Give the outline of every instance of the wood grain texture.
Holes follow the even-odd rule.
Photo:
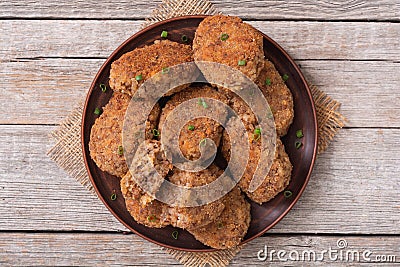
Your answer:
[[[222,1],[224,0],[214,0],[212,1],[219,10],[226,14],[239,16],[250,19],[301,19],[305,20],[309,19],[326,20],[399,20],[400,9],[399,5],[389,0],[380,0],[376,1],[360,0],[313,1],[311,0],[300,1],[292,0],[286,1],[280,0],[276,1],[270,0],[258,1],[246,0],[242,1],[234,0]],[[82,1],[77,0],[69,1],[37,1],[25,0],[23,1],[2,1],[0,4],[0,18],[78,18],[111,19],[119,18],[128,19],[142,19],[148,17],[153,9],[155,9],[161,2],[160,0],[152,1],[133,1],[124,0],[116,2],[108,0],[99,2],[94,0]]]
[[[0,124],[58,124],[78,102],[84,99],[91,82],[101,65],[106,60],[100,59],[43,59],[0,63],[0,76],[4,77],[0,97]],[[342,61],[298,60],[302,70],[309,82],[317,86],[335,99],[342,103],[341,111],[349,120],[348,126],[357,127],[400,127],[400,108],[398,104],[400,100],[400,80],[397,75],[400,71],[400,63],[380,61]]]
[[[400,220],[400,201],[398,197],[398,190],[400,183],[398,172],[400,132],[394,129],[343,129],[328,151],[318,158],[311,180],[304,194],[291,212],[277,225],[272,229],[270,233],[295,233],[364,234],[400,234],[400,229],[396,226]],[[46,230],[71,231],[75,230],[94,231],[107,231],[126,230],[106,209],[99,200],[61,170],[44,154],[49,147],[48,134],[55,128],[51,126],[43,126],[1,125],[0,130],[0,212],[0,230]]]
[[[279,43],[293,58],[298,59],[371,60],[377,60],[400,61],[400,48],[398,44],[400,33],[400,23],[336,22],[272,21],[250,21],[250,23]],[[124,41],[140,29],[141,21],[61,20],[0,20],[0,27],[2,31],[2,37],[0,41],[0,60],[7,61],[24,58],[47,57],[107,57]]]
[[[25,265],[66,266],[164,266],[168,265],[181,266],[158,246],[146,241],[135,235],[109,234],[86,234],[82,233],[70,234],[39,233],[35,234],[17,233],[0,233],[0,265],[5,266]],[[315,258],[325,260],[314,263],[315,265],[346,266],[357,264],[357,266],[372,266],[368,260],[375,261],[384,254],[388,262],[379,264],[379,266],[394,266],[393,264],[400,263],[400,237],[366,237],[348,236],[344,237],[338,236],[320,237],[311,235],[289,236],[272,236],[260,237],[249,244],[233,259],[230,266],[265,266],[272,263],[274,266],[303,265],[309,266],[310,262],[313,262],[314,256],[309,256],[304,252],[311,251],[315,252]],[[263,261],[259,260],[257,255],[260,250],[265,250],[266,245],[269,256]],[[338,240],[345,240],[349,246],[340,250],[337,245]],[[338,251],[330,257],[328,253],[322,256],[322,251],[331,249]],[[281,261],[276,254],[280,250],[287,252],[280,255]],[[299,258],[304,260],[295,260],[297,251]],[[371,251],[371,254],[367,253],[363,258],[364,251]],[[349,251],[356,254],[345,254]]]

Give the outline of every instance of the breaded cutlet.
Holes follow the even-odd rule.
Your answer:
[[[154,44],[145,46],[126,53],[111,64],[110,77],[109,83],[111,88],[115,91],[133,95],[144,82],[156,74],[171,67],[182,63],[193,62],[193,54],[191,45],[181,44],[167,40],[157,40]],[[185,75],[191,79],[195,80],[198,76],[200,71],[192,64],[186,67],[188,68],[179,75]],[[170,92],[170,94],[177,91],[186,88],[183,86]],[[180,77],[184,80],[186,77]]]
[[[230,192],[224,196],[222,200],[225,206],[224,210],[222,211],[221,215],[207,225],[206,226],[190,230],[188,231],[199,241],[213,248],[222,249],[232,248],[240,244],[241,241],[247,232],[251,221],[250,204],[245,199],[237,186]]]
[[[131,99],[130,95],[114,92],[108,103],[104,107],[101,115],[96,119],[91,131],[89,145],[90,156],[101,170],[116,176],[121,177],[125,175],[128,170],[125,158],[123,154],[124,147],[123,146],[122,133],[125,117]],[[153,136],[150,131],[156,128],[160,112],[160,108],[158,104],[156,104],[150,114],[146,123],[146,139],[151,139]]]
[[[260,32],[250,25],[243,22],[241,18],[221,15],[216,15],[205,18],[199,25],[196,31],[193,43],[194,58],[196,62],[201,61],[207,61],[219,63],[227,65],[240,71],[247,76],[253,81],[255,81],[263,66],[264,55],[263,46],[263,37]],[[212,77],[217,78],[218,69],[205,69],[198,65],[206,78]],[[222,81],[226,79],[226,77],[221,77]],[[221,76],[225,75],[225,73],[220,73]]]

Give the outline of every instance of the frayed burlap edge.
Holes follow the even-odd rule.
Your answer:
[[[168,19],[173,17],[177,17],[187,15],[210,15],[217,14],[217,10],[214,5],[210,2],[206,0],[194,0],[190,1],[184,0],[163,0],[161,5],[156,9],[152,13],[149,19],[148,17],[143,25],[142,23],[143,28],[148,26],[154,23]]]
[[[49,157],[54,161],[71,176],[77,180],[86,188],[91,192],[95,194],[94,189],[88,177],[83,159],[81,144],[81,125],[83,109],[83,103],[80,103],[69,115],[51,135],[56,141],[55,145],[48,152]],[[324,152],[336,134],[344,125],[346,120],[338,111],[340,103],[331,98],[314,86],[310,86],[313,96],[317,113],[318,129],[318,153]],[[212,15],[218,12],[211,2],[204,0],[182,1],[184,0],[163,0],[163,2],[151,15],[142,26],[143,28],[159,21],[178,16],[201,14]],[[227,266],[234,257],[244,246],[239,246],[234,248],[212,252],[187,252],[165,248],[162,249],[173,256],[176,260],[186,266],[211,266],[222,267]]]
[[[82,102],[77,105],[56,130],[51,133],[51,137],[56,141],[55,145],[46,153],[56,164],[79,182],[92,193],[96,194],[87,174],[86,168],[84,162],[81,143],[81,124],[84,104]]]
[[[206,266],[224,267],[229,265],[229,263],[234,257],[243,247],[243,245],[228,249],[220,250],[213,252],[187,252],[165,248],[162,249],[167,252],[173,256],[178,261],[186,266],[194,267],[201,266],[201,267]]]
[[[321,153],[325,151],[334,137],[341,128],[345,126],[346,119],[343,115],[339,113],[340,103],[333,99],[313,85],[310,86],[310,87],[314,101],[316,111],[318,127],[318,153]]]

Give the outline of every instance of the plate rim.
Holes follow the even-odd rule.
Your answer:
[[[212,252],[219,251],[219,249],[211,248],[206,248],[198,249],[177,247],[156,241],[137,231],[120,218],[112,208],[107,203],[104,198],[100,193],[94,180],[87,162],[88,158],[85,152],[85,147],[84,132],[86,124],[85,121],[89,100],[100,74],[103,72],[107,65],[111,64],[111,59],[125,46],[130,42],[145,32],[166,23],[188,19],[203,19],[213,15],[185,15],[171,18],[161,21],[155,23],[140,30],[132,35],[122,43],[110,54],[97,72],[91,83],[90,87],[87,93],[84,104],[81,121],[81,146],[86,172],[98,198],[102,201],[104,205],[118,221],[131,231],[142,238],[153,243],[166,248],[188,252]],[[258,30],[262,35],[266,39],[282,53],[288,60],[298,74],[305,87],[308,97],[310,101],[315,129],[314,133],[315,137],[312,157],[308,171],[305,180],[298,193],[289,206],[273,222],[258,233],[251,237],[241,242],[238,246],[243,245],[263,235],[283,219],[298,201],[307,187],[312,172],[314,168],[315,162],[317,156],[318,140],[318,124],[314,100],[309,86],[303,74],[298,66],[287,52],[276,42],[266,34]]]

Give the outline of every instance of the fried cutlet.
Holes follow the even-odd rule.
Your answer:
[[[245,199],[237,186],[229,193],[223,197],[223,202],[225,207],[220,216],[206,226],[190,230],[189,231],[199,241],[211,247],[219,249],[225,249],[234,247],[238,245],[247,232],[251,220],[250,205]]]
[[[192,50],[190,45],[181,44],[167,40],[157,40],[154,44],[134,49],[134,50],[123,55],[117,60],[113,62],[111,66],[109,83],[111,88],[115,91],[125,93],[132,96],[144,82],[158,73],[171,67],[179,64],[193,61]],[[183,71],[179,74],[187,76],[186,78],[194,81],[200,73],[193,63],[191,64]],[[185,88],[187,86],[181,86],[181,87],[170,92],[172,93]],[[185,77],[180,76],[181,80],[185,80]]]
[[[121,177],[125,175],[128,170],[123,152],[122,131],[126,112],[132,97],[115,91],[109,101],[103,109],[102,113],[95,121],[94,125],[92,126],[89,144],[90,156],[101,170],[116,176]],[[158,104],[156,104],[146,122],[146,139],[152,138],[151,129],[155,128],[158,121],[160,109]]]
[[[285,136],[289,128],[293,121],[294,116],[293,103],[293,97],[291,92],[287,86],[279,73],[276,69],[273,63],[268,60],[265,60],[264,67],[261,72],[257,79],[256,83],[259,87],[263,93],[267,100],[271,110],[274,117],[275,124],[276,130],[278,136]]]
[[[177,131],[176,124],[165,125],[166,118],[175,108],[186,101],[193,99],[195,100],[190,108],[190,112],[186,112],[184,113],[192,114],[198,111],[201,112],[205,109],[209,112],[213,113],[226,120],[228,114],[226,109],[213,106],[207,98],[212,98],[226,104],[228,103],[228,98],[224,95],[220,93],[208,86],[196,86],[175,94],[166,104],[161,113],[159,125],[159,130],[163,135],[163,127],[169,127],[173,132]],[[205,138],[209,138],[215,143],[217,147],[219,146],[223,128],[218,122],[212,119],[204,117],[201,117],[187,122],[181,130],[179,136],[179,147],[184,157],[190,160],[195,160],[200,158],[201,153],[199,145]],[[171,144],[173,140],[167,140],[173,136],[166,138],[167,144]]]
[[[196,31],[193,43],[194,58],[196,62],[203,61],[214,62],[224,64],[239,70],[253,81],[255,81],[263,66],[264,55],[263,46],[263,35],[249,24],[242,22],[241,18],[221,15],[216,15],[205,18],[199,25]],[[199,67],[207,79],[211,77],[214,81],[218,79],[222,81],[228,79],[225,73],[218,73],[218,69],[203,67],[200,64]]]
[[[170,207],[171,223],[174,226],[186,229],[194,229],[208,224],[219,216],[224,208],[224,205],[220,199],[201,206],[193,207]],[[169,181],[174,184],[191,188],[206,185],[216,180],[222,172],[217,166],[211,165],[210,167],[201,171],[197,172],[182,171],[178,169],[174,169],[173,174],[169,176]]]

